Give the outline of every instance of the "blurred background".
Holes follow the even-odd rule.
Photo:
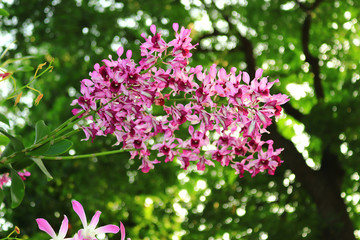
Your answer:
[[[33,239],[48,239],[48,235],[40,234],[34,218],[44,217],[58,230],[64,213],[70,218],[72,235],[81,224],[71,207],[71,198],[82,202],[89,219],[96,210],[102,210],[100,224],[118,224],[121,220],[125,225],[128,237],[135,239],[180,239],[184,240],[203,239],[269,239],[273,240],[304,239],[360,239],[360,196],[359,192],[360,150],[360,99],[359,94],[360,80],[360,2],[355,0],[299,0],[295,1],[265,0],[164,0],[160,1],[140,0],[117,1],[113,0],[88,1],[76,0],[0,0],[0,6],[9,12],[10,16],[0,18],[0,50],[4,50],[14,40],[6,57],[37,56],[26,63],[32,67],[54,58],[54,70],[33,84],[45,95],[39,105],[35,107],[32,100],[36,97],[32,92],[26,93],[16,108],[13,101],[7,101],[1,108],[2,113],[12,118],[12,132],[21,136],[28,145],[32,143],[35,122],[42,119],[53,129],[72,115],[70,103],[79,95],[80,81],[88,76],[94,65],[110,55],[116,56],[118,46],[133,50],[134,59],[140,60],[140,33],[150,34],[149,28],[152,23],[162,30],[165,41],[173,37],[172,23],[177,22],[181,25],[192,29],[193,43],[201,43],[193,51],[191,66],[202,65],[208,68],[213,62],[228,70],[233,66],[254,76],[256,68],[264,68],[264,76],[270,76],[270,80],[280,79],[280,83],[273,87],[272,91],[288,94],[292,99],[284,108],[284,114],[270,130],[276,146],[285,148],[282,157],[284,164],[278,168],[274,176],[260,174],[253,178],[248,174],[240,180],[233,170],[220,167],[209,168],[203,173],[192,168],[184,172],[177,163],[160,164],[146,175],[137,169],[141,162],[135,160],[129,161],[129,154],[124,154],[72,161],[45,161],[46,165],[55,179],[47,183],[46,177],[35,167],[30,169],[32,174],[26,182],[26,195],[20,207],[11,209],[6,198],[0,209],[0,235],[4,236],[15,225],[21,228],[22,233]],[[75,143],[71,153],[78,154],[111,150],[116,138],[96,138],[93,143],[80,141],[84,136],[80,133],[72,138]],[[30,80],[34,72],[20,72],[15,75],[20,85]],[[0,91],[6,92],[6,82],[0,82]],[[108,239],[120,239],[118,235]]]

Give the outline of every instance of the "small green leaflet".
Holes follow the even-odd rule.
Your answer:
[[[11,194],[11,198],[12,204],[11,202],[11,207],[14,208],[18,207],[21,203],[23,199],[25,192],[25,186],[23,181],[16,171],[13,169],[11,169],[11,186],[10,190]]]

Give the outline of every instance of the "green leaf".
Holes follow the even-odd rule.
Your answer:
[[[23,161],[21,160],[25,159],[25,153],[21,152],[20,151],[25,148],[21,140],[18,139],[9,134],[2,128],[0,128],[0,132],[10,139],[10,141],[3,152],[2,153],[0,158],[7,157],[14,153],[17,153],[15,157],[11,160],[14,161]]]
[[[0,136],[0,146],[4,146],[8,144],[10,140],[8,140],[10,139],[5,136],[1,135]]]
[[[43,120],[41,120],[37,122],[35,126],[35,138],[34,143],[35,143],[39,142],[42,138],[47,137],[50,132],[49,128],[46,125]],[[31,150],[31,155],[42,155],[48,151],[50,147],[50,143],[49,142],[44,145],[37,148],[32,151]]]
[[[10,139],[10,143],[15,152],[20,151],[25,148],[22,142],[22,141],[15,137],[14,137],[6,132],[3,128],[0,128],[0,132]]]
[[[23,181],[16,171],[13,169],[11,169],[11,186],[10,190],[11,194],[11,201],[12,199],[11,207],[14,208],[18,207],[22,201],[25,193],[25,186]]]
[[[0,113],[0,122],[2,122],[8,125],[9,125],[9,121],[6,116]]]
[[[6,10],[2,9],[0,9],[0,15],[5,16],[9,16],[9,14]]]
[[[0,203],[2,203],[4,199],[4,195],[5,196],[3,191],[0,187]]]
[[[53,178],[46,168],[41,159],[39,158],[32,158],[32,159],[37,165],[43,173],[47,176],[47,180],[49,181],[53,179]]]
[[[11,161],[12,166],[15,170],[19,170],[19,171],[29,167],[33,164],[33,161],[30,160],[32,159],[27,156],[18,156],[18,155],[13,159],[12,160],[14,161]]]
[[[25,72],[32,71],[35,69],[33,67],[29,66],[22,66],[24,67],[17,68],[16,72]]]
[[[40,142],[39,141],[39,140],[48,135],[50,132],[49,128],[48,128],[43,120],[41,120],[37,122],[35,126],[35,130],[36,134],[35,135],[35,139],[34,143]]]
[[[26,56],[24,57],[19,58],[13,59],[15,58],[9,59],[8,59],[4,62],[1,64],[1,67],[4,67],[10,64],[18,61],[22,61],[28,59],[34,58],[34,56]],[[17,68],[14,66],[11,65],[6,68],[9,71],[15,71]]]
[[[64,153],[70,149],[73,144],[70,140],[65,139],[58,142],[53,145],[51,145],[47,152],[43,155],[46,156],[55,156],[60,155]]]
[[[49,142],[47,143],[46,144],[35,149],[29,152],[30,155],[33,156],[40,156],[45,154],[43,153],[45,153],[49,150],[50,146],[51,146]]]

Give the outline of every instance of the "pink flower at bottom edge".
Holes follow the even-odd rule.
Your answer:
[[[51,226],[48,222],[48,221],[42,218],[37,218],[36,221],[38,225],[39,229],[45,232],[52,237],[52,240],[64,240],[68,239],[70,240],[72,238],[65,238],[66,235],[68,230],[68,219],[64,214],[64,218],[61,225],[59,232],[59,234],[57,235]]]
[[[97,210],[91,221],[88,225],[85,213],[85,212],[82,206],[78,201],[74,200],[72,202],[73,208],[76,213],[79,217],[82,223],[84,228],[80,232],[83,238],[88,238],[92,240],[95,239],[95,235],[104,233],[113,233],[115,234],[119,232],[119,227],[115,225],[111,224],[107,225],[97,228],[96,227],[99,221],[99,216],[100,218],[101,212]]]

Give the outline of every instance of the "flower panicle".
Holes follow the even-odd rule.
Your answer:
[[[132,50],[127,50],[125,56],[122,46],[117,51],[117,58],[104,59],[102,65],[96,63],[89,79],[82,79],[80,88],[81,96],[71,103],[80,107],[74,109],[73,113],[81,111],[90,112],[96,110],[99,104],[105,106],[95,113],[96,117],[89,117],[90,124],[82,127],[85,134],[84,140],[94,140],[95,136],[115,135],[117,139],[116,145],[122,144],[122,149],[130,149],[131,157],[139,157],[142,162],[140,168],[143,172],[147,172],[155,167],[158,163],[178,160],[183,169],[187,169],[191,162],[195,162],[198,170],[203,170],[208,166],[214,166],[217,161],[222,167],[232,167],[241,178],[244,172],[248,172],[253,176],[260,172],[267,172],[273,175],[275,170],[282,162],[278,156],[283,149],[273,149],[273,140],[263,141],[262,134],[268,133],[267,128],[281,113],[281,106],[289,100],[285,94],[272,95],[269,90],[279,80],[269,81],[268,76],[263,76],[263,69],[258,69],[253,80],[248,73],[231,68],[230,73],[214,64],[208,70],[199,65],[194,67],[189,66],[189,60],[192,56],[191,51],[198,45],[191,43],[191,31],[174,23],[173,26],[175,38],[168,42],[163,39],[162,34],[153,24],[150,28],[151,34],[141,33],[144,41],[140,46],[142,59],[136,63],[132,58]],[[186,126],[190,136],[186,138],[179,131]],[[151,150],[157,153],[155,159],[150,155]]]

